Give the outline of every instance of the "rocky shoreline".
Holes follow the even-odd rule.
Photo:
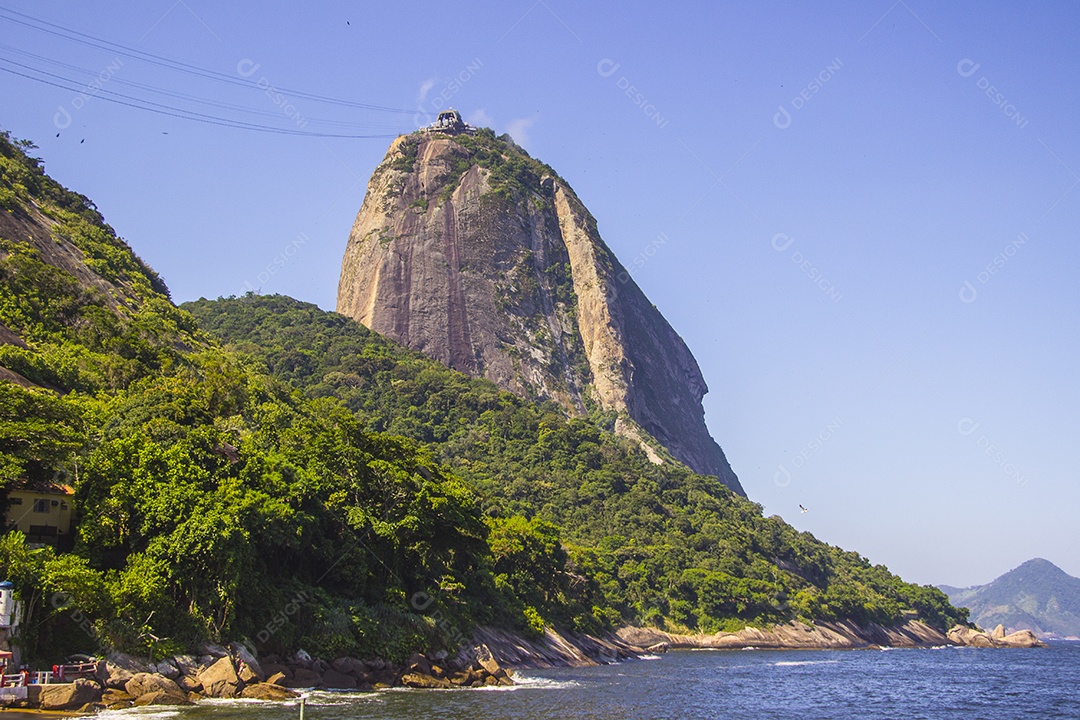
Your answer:
[[[216,645],[203,646],[201,655],[177,655],[155,663],[116,652],[98,664],[94,675],[67,682],[0,688],[0,709],[18,708],[51,711],[74,711],[81,714],[135,707],[191,705],[205,698],[239,698],[285,702],[301,696],[300,689],[326,689],[364,692],[403,686],[412,688],[443,689],[513,684],[513,671],[502,667],[482,642],[450,656],[443,652],[427,656],[417,653],[402,665],[378,659],[365,661],[343,656],[330,661],[312,657],[302,650],[287,659],[268,654],[259,660],[243,644],[233,643],[227,648]]]
[[[711,635],[678,635],[651,628],[626,627],[618,631],[619,638],[628,644],[644,647],[648,652],[661,652],[671,649],[741,649],[748,648],[771,649],[856,649],[878,647],[916,648],[949,645],[983,647],[1015,647],[1019,648],[1046,647],[1027,629],[1006,636],[1000,625],[992,634],[957,625],[945,634],[919,621],[909,621],[899,626],[885,626],[874,624],[863,626],[847,622],[825,622],[809,625],[797,621],[764,629],[748,627],[736,632],[722,632]]]
[[[952,645],[988,648],[1019,648],[1046,647],[1028,630],[1007,634],[1001,626],[988,633],[958,625],[945,633],[913,620],[892,627],[838,622],[810,625],[794,622],[765,629],[751,628],[708,635],[679,635],[652,628],[626,627],[606,637],[563,634],[549,627],[542,638],[529,639],[502,629],[478,628],[471,644],[451,656],[444,651],[413,655],[405,664],[341,657],[329,661],[313,657],[302,650],[287,658],[269,654],[259,659],[241,643],[203,646],[201,655],[177,655],[154,663],[117,652],[99,663],[93,677],[78,678],[73,682],[0,689],[0,707],[88,713],[153,705],[189,705],[205,698],[243,698],[284,702],[301,696],[298,690],[313,688],[364,692],[399,687],[438,689],[514,685],[512,668],[579,667],[607,664],[677,649],[854,649],[884,647],[914,648]]]

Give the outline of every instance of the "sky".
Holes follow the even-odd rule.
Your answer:
[[[446,106],[515,140],[565,178],[597,219],[602,236],[693,351],[711,390],[704,400],[708,424],[751,498],[799,528],[923,584],[980,585],[1035,556],[1080,576],[1078,421],[1080,162],[1079,6],[1069,2],[1026,4],[873,0],[861,3],[732,2],[577,2],[550,0],[306,4],[153,0],[137,3],[0,0],[0,127],[37,143],[49,174],[92,199],[118,233],[167,281],[176,302],[256,291],[286,294],[333,310],[342,254],[369,177],[394,135],[416,130]]]

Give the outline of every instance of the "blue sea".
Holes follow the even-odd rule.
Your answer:
[[[837,651],[768,651],[764,650],[678,651],[654,658],[590,668],[523,671],[516,687],[435,691],[397,689],[373,693],[310,692],[305,700],[305,720],[405,719],[433,718],[522,720],[591,719],[754,719],[837,720],[879,718],[910,720],[1052,718],[1080,719],[1080,643],[1053,643],[1049,649],[992,649],[956,648]],[[200,720],[297,720],[300,706],[249,701],[208,701],[192,708],[163,709],[149,708],[103,714],[109,718]]]

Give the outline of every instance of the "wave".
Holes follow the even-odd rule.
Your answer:
[[[774,666],[798,666],[824,664],[836,664],[840,662],[839,660],[808,660],[806,661],[781,661],[774,663]]]
[[[498,691],[513,691],[521,689],[556,690],[571,688],[581,686],[578,682],[570,680],[560,680],[526,675],[517,670],[513,677],[515,685],[511,686],[484,686],[475,690]]]
[[[653,661],[660,660],[663,658],[658,655],[646,654],[644,655],[640,655],[635,658],[640,660],[644,660]]]

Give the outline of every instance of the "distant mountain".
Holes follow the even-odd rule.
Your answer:
[[[944,585],[937,586],[947,594],[954,605],[968,607],[972,621],[985,629],[992,629],[1001,623],[1009,632],[1028,628],[1041,637],[1080,637],[1080,578],[1072,577],[1046,559],[1032,559],[985,585],[961,588]]]

